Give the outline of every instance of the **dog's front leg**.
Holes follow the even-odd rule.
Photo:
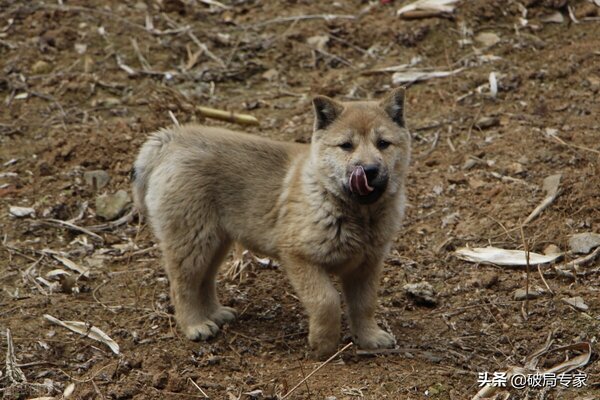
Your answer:
[[[379,328],[375,320],[375,311],[377,304],[377,291],[379,287],[379,278],[382,267],[382,261],[378,259],[376,263],[364,263],[353,270],[347,273],[342,276],[342,282],[344,294],[348,308],[350,326],[354,339],[359,346],[364,349],[368,349],[389,348],[395,346],[395,339],[391,334]]]
[[[308,264],[304,261],[291,257],[283,260],[285,268],[292,284],[309,317],[309,333],[308,340],[314,357],[321,359],[333,354],[336,350],[339,343],[341,324],[340,296],[327,273],[320,266]]]

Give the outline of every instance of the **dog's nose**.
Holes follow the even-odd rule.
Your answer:
[[[368,182],[371,182],[378,176],[379,172],[379,166],[377,165],[364,165],[363,168]]]

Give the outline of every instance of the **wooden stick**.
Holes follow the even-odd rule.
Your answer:
[[[415,10],[413,11],[408,11],[401,14],[400,18],[408,20],[421,19],[433,18],[437,18],[454,19],[455,18],[453,14],[441,11],[433,10]]]
[[[284,400],[300,386],[323,367],[340,354],[353,345],[353,344],[354,343],[350,342],[347,344],[342,348],[312,371],[311,373],[304,378],[289,391],[280,399]]]
[[[191,379],[193,378],[188,377],[188,379],[200,392],[204,397],[208,399],[209,397],[198,384]]]
[[[89,230],[71,223],[64,221],[56,219],[45,219],[43,220],[38,220],[39,223],[51,226],[55,226],[64,227],[74,231],[78,231],[87,235],[101,243],[105,240],[100,236],[94,233]]]
[[[229,111],[220,110],[208,107],[196,106],[196,110],[204,117],[211,118],[243,125],[259,125],[259,122],[254,116],[246,114],[240,114]]]

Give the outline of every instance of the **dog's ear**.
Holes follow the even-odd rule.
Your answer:
[[[343,110],[343,105],[330,98],[326,96],[316,96],[313,100],[313,104],[315,115],[314,131],[319,130],[327,128],[331,123],[337,119]]]
[[[404,107],[405,91],[405,87],[400,87],[393,90],[382,100],[381,99],[380,105],[394,122],[401,127],[405,127]]]

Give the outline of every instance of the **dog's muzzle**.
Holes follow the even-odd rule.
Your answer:
[[[387,186],[388,178],[386,174],[381,174],[378,166],[369,165],[365,166],[359,165],[353,169],[348,179],[348,188],[352,196],[355,197],[360,204],[369,204],[373,203],[380,198]]]

